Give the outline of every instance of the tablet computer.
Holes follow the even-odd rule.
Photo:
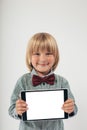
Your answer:
[[[66,99],[67,101],[68,96],[68,92],[67,89],[58,89],[54,90],[44,90],[28,91],[22,91],[21,94],[21,99],[25,101],[26,101],[27,105],[28,103],[28,107],[29,109],[27,111],[22,114],[22,117],[23,121],[36,120],[55,119],[59,119],[59,118],[61,119],[68,118],[68,113],[66,113],[62,110],[62,106],[64,103]]]

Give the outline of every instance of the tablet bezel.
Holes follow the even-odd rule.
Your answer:
[[[68,98],[68,90],[66,89],[53,89],[51,90],[31,90],[21,91],[21,99],[25,101],[26,101],[26,95],[27,91],[28,93],[33,92],[40,92],[53,91],[64,91],[64,103]],[[58,118],[53,118],[39,119],[27,119],[27,111],[23,113],[22,116],[23,121],[30,121],[43,120],[47,120],[60,119],[67,119],[68,117],[68,113],[64,112],[64,117]]]

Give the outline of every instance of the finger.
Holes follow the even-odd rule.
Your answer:
[[[22,104],[17,104],[16,107],[21,107],[25,108],[29,106],[28,105],[24,103],[20,103]]]
[[[64,109],[65,112],[70,114],[71,113],[75,110],[73,109]]]
[[[64,102],[63,107],[74,106],[74,101],[72,99],[68,99],[68,100]]]
[[[16,106],[24,106],[24,107],[28,106],[26,102],[22,100],[17,100],[16,102]]]
[[[28,107],[23,105],[18,105],[20,106],[16,106],[16,110],[17,112],[20,111],[24,111],[28,110]]]
[[[70,113],[74,111],[74,106],[70,106],[68,107],[62,107],[62,108],[65,112]]]
[[[74,100],[73,99],[69,99],[64,102],[65,104],[70,103],[72,103],[73,102],[74,104]]]
[[[18,115],[19,115],[23,116],[21,115],[26,111],[18,111]]]
[[[62,107],[63,110],[72,110],[73,109],[74,111],[74,107],[72,106],[70,107]]]
[[[27,103],[23,100],[19,99],[15,102],[19,104],[20,103]]]
[[[74,107],[65,107],[62,109],[67,110],[74,110]]]
[[[28,110],[28,107],[17,107],[17,110],[20,111],[24,111]]]
[[[30,108],[20,108],[20,107],[16,109],[17,113],[20,114],[21,114],[28,110]]]
[[[63,104],[63,107],[67,108],[68,107],[74,107],[74,103],[66,103],[68,104]]]

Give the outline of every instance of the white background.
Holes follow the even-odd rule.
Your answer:
[[[58,42],[58,44],[60,52],[60,60],[59,65],[55,72],[55,73],[59,74],[63,76],[69,81],[71,88],[72,91],[75,97],[77,105],[79,110],[77,115],[74,117],[70,119],[64,120],[65,128],[65,130],[82,130],[87,129],[87,121],[86,123],[87,115],[87,100],[86,102],[87,96],[87,55],[87,0],[0,0],[0,89],[1,87],[0,96],[0,130],[18,130],[19,122],[19,120],[16,120],[12,118],[8,115],[8,109],[10,101],[10,97],[12,93],[15,84],[18,78],[25,73],[28,72],[25,62],[25,55],[27,43],[30,38],[34,33],[41,32],[46,32],[50,33],[55,37]]]

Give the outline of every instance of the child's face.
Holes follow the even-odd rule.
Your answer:
[[[55,60],[54,55],[51,53],[47,51],[39,51],[37,52],[33,52],[32,56],[31,57],[31,62],[33,66],[37,72],[39,76],[42,76],[48,74],[54,64]]]

